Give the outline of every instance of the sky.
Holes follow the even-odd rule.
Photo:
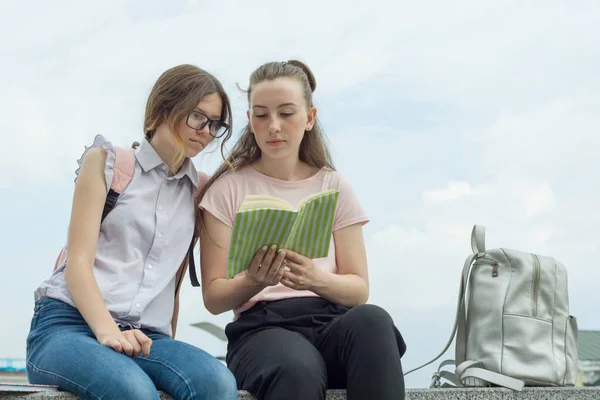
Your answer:
[[[154,82],[165,69],[184,63],[195,64],[219,77],[231,98],[234,111],[234,139],[245,125],[246,97],[236,86],[246,87],[250,73],[264,62],[297,59],[307,62],[318,80],[314,100],[333,153],[336,167],[351,183],[371,221],[364,229],[369,266],[370,302],[388,310],[409,346],[403,361],[405,371],[429,360],[441,351],[451,333],[463,261],[470,253],[470,231],[475,223],[487,227],[487,248],[510,248],[554,257],[567,267],[571,314],[577,316],[580,329],[600,329],[598,313],[600,270],[600,215],[598,211],[600,157],[600,4],[596,1],[396,1],[156,1],[4,1],[0,2],[0,132],[2,143],[0,147],[0,217],[2,252],[0,291],[0,357],[24,358],[35,288],[50,275],[55,258],[66,238],[77,159],[97,133],[124,147],[141,138],[144,104]],[[200,289],[185,285],[177,337],[219,356],[225,352],[225,343],[189,325],[204,320],[224,327],[233,317],[231,312],[214,316],[204,308]],[[407,387],[427,387],[438,362],[406,377]],[[198,168],[210,174],[221,160],[216,147],[193,160]],[[453,358],[453,346],[443,358]]]

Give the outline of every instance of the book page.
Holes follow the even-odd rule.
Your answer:
[[[298,215],[287,240],[284,247],[312,259],[325,257],[328,255],[337,203],[339,195],[337,190],[322,192],[306,201],[299,209]]]
[[[277,197],[266,195],[247,195],[244,199],[238,211],[238,212],[250,210],[255,209],[281,209],[286,210],[295,211],[294,207],[286,201]]]

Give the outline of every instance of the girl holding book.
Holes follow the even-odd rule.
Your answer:
[[[58,265],[51,277],[42,283],[35,292],[35,307],[27,342],[27,371],[29,383],[55,385],[84,399],[159,399],[157,389],[165,391],[174,399],[237,399],[237,386],[231,372],[214,357],[200,349],[174,339],[179,300],[178,295],[179,283],[185,271],[185,257],[195,232],[195,192],[202,183],[191,159],[204,149],[215,137],[230,136],[231,112],[229,100],[220,83],[214,76],[192,65],[180,65],[166,71],[158,78],[147,100],[144,127],[145,138],[130,158],[133,177],[110,212],[104,216],[114,175],[124,172],[114,165],[119,150],[99,135],[79,160],[66,251],[66,261]]]
[[[203,302],[214,315],[233,309],[235,320],[225,328],[228,339],[227,363],[237,379],[239,389],[249,390],[260,399],[324,399],[327,388],[347,388],[348,399],[404,399],[404,383],[401,362],[406,346],[388,313],[375,305],[366,305],[369,293],[367,262],[362,230],[368,219],[349,183],[334,169],[312,98],[317,83],[310,69],[300,61],[286,61],[263,64],[250,75],[248,123],[227,161],[221,165],[202,191],[200,231]],[[338,191],[338,198],[332,223],[331,245],[326,257],[311,259],[285,248],[279,248],[271,243],[261,243],[247,269],[231,278],[227,277],[229,246],[237,212],[248,195],[266,195],[281,198],[296,207],[303,198],[329,190]]]

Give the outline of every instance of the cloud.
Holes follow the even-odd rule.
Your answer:
[[[464,196],[475,196],[482,192],[486,188],[482,187],[472,187],[469,182],[460,182],[450,181],[447,188],[443,189],[438,189],[426,190],[423,194],[424,203],[435,204],[440,204],[454,201]]]

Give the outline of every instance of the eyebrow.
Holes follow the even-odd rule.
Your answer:
[[[199,112],[206,115],[211,119],[217,120],[221,120],[221,116],[213,115],[208,115],[208,113],[200,108],[199,107],[195,107],[193,111]]]
[[[277,108],[282,108],[288,106],[298,106],[294,103],[288,102],[289,103],[284,103],[278,106]],[[263,105],[255,105],[251,108],[261,108],[268,109],[268,107]]]

